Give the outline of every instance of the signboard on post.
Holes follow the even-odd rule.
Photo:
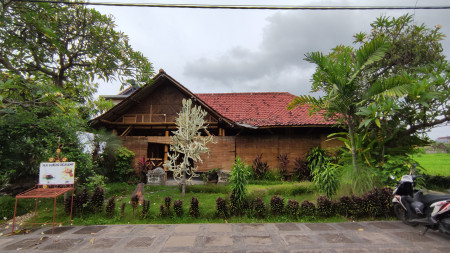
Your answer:
[[[58,162],[54,163],[40,163],[39,180],[39,184],[74,184],[75,162]]]

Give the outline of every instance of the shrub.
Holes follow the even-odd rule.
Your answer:
[[[89,210],[91,210],[95,213],[98,213],[103,211],[104,199],[104,189],[98,186],[95,188],[90,201],[88,204],[89,206]]]
[[[393,209],[392,200],[392,190],[388,187],[380,189],[376,188],[364,194],[362,198],[364,203],[365,210],[365,214],[371,217],[388,217],[392,215],[392,207]]]
[[[232,212],[238,215],[242,215],[245,210],[245,206],[247,190],[246,187],[247,187],[249,174],[245,164],[241,160],[239,157],[236,157],[236,161],[232,168],[230,178],[230,185],[232,189],[232,193],[230,198],[231,208]]]
[[[284,209],[284,199],[281,197],[277,195],[276,195],[271,198],[270,203],[271,213],[274,215],[280,215],[283,213]]]
[[[423,178],[425,183],[425,187],[428,189],[433,189],[437,190],[444,189],[450,189],[450,176],[441,176],[427,175],[423,175]]]
[[[260,198],[255,198],[252,203],[252,213],[254,217],[262,219],[265,218],[266,214],[266,207],[264,201]]]
[[[307,216],[314,217],[316,213],[316,209],[315,204],[307,200],[305,200],[301,203],[300,208],[300,215],[304,217]]]
[[[142,212],[141,217],[144,218],[146,218],[148,216],[150,207],[150,200],[145,200],[143,201]]]
[[[311,171],[308,167],[306,161],[299,157],[294,159],[294,169],[295,173],[294,176],[298,181],[310,180],[311,176]]]
[[[330,199],[325,196],[319,196],[317,200],[317,212],[319,216],[326,217],[331,217],[335,215],[335,207]]]
[[[191,217],[198,218],[199,216],[199,202],[197,198],[193,197],[191,199],[190,205],[189,214]]]
[[[115,207],[116,205],[115,200],[115,196],[114,196],[110,198],[109,198],[107,202],[105,213],[106,213],[106,217],[110,218],[113,217],[114,217],[115,213]]]
[[[131,151],[124,147],[119,147],[118,149],[106,148],[105,152],[102,154],[99,165],[101,168],[104,175],[112,182],[121,182],[126,181],[130,175],[133,171],[134,153]]]
[[[318,167],[312,171],[313,177],[313,182],[320,192],[326,194],[327,197],[330,198],[335,195],[340,184],[339,179],[339,171],[340,165],[328,163],[322,166],[319,171]]]
[[[269,167],[267,161],[265,162],[262,161],[262,154],[258,154],[260,155],[257,155],[253,162],[253,166],[252,167],[253,171],[253,175],[255,179],[259,180],[263,179],[269,170]]]
[[[163,207],[161,214],[164,217],[170,217],[172,216],[171,205],[172,197],[168,196],[166,196],[164,200],[164,205],[162,205],[162,209]]]
[[[348,196],[341,196],[338,203],[339,209],[339,214],[348,218],[351,216],[352,209],[354,204],[352,198]]]
[[[76,215],[85,213],[86,211],[85,205],[88,203],[89,199],[89,194],[87,189],[85,187],[80,193],[76,193],[74,197],[73,206],[73,215]],[[70,212],[70,209],[68,207],[66,211]]]
[[[350,210],[350,216],[351,218],[356,219],[368,216],[363,198],[358,196],[353,195],[351,196],[352,202],[352,207]]]
[[[299,210],[299,202],[296,200],[288,200],[288,202],[286,208],[287,213],[291,216],[295,218],[297,217]]]
[[[181,217],[183,214],[183,201],[181,200],[178,200],[174,201],[174,211],[177,217]]]
[[[225,219],[229,218],[229,213],[227,205],[227,201],[224,199],[220,197],[218,197],[216,201],[216,217]]]
[[[287,177],[288,173],[288,165],[290,161],[286,153],[284,153],[279,155],[278,154],[277,160],[278,158],[279,170],[280,174],[283,179],[285,179]]]

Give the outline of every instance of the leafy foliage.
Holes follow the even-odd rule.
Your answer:
[[[253,175],[255,179],[260,180],[264,178],[265,176],[269,171],[269,167],[267,161],[265,162],[262,161],[262,158],[263,154],[258,154],[254,160],[253,161],[253,165],[252,167],[253,171]]]
[[[230,199],[232,212],[242,216],[246,202],[246,198],[247,190],[246,188],[248,183],[249,171],[246,167],[245,163],[238,157],[236,157],[236,161],[232,168],[230,177],[229,182],[230,180],[230,186],[232,189],[232,196]]]
[[[90,200],[88,204],[90,211],[91,209],[94,213],[98,213],[103,211],[104,199],[104,189],[100,187],[97,186],[94,190]]]
[[[126,148],[122,146],[115,148],[108,148],[108,144],[107,147],[101,156],[99,165],[101,169],[102,174],[108,178],[110,182],[123,182],[127,180],[133,172],[134,153]]]
[[[266,206],[263,200],[262,199],[257,197],[257,198],[254,199],[252,203],[252,214],[254,217],[262,219],[265,218],[266,214]]]
[[[294,169],[295,173],[294,176],[295,176],[297,180],[301,181],[306,180],[310,180],[311,176],[311,171],[309,167],[307,166],[306,161],[299,157],[294,159]]]
[[[284,199],[281,197],[277,195],[276,195],[272,197],[270,201],[270,209],[272,214],[275,215],[282,215],[284,212]]]
[[[228,204],[226,200],[220,197],[218,197],[216,201],[216,217],[226,219],[230,217],[230,214],[228,208]]]
[[[177,217],[182,217],[183,213],[183,201],[181,200],[178,200],[174,201],[174,212]]]
[[[293,200],[289,199],[287,204],[286,209],[287,214],[293,217],[297,217],[297,214],[298,216],[300,206],[298,201],[297,200]]]
[[[328,198],[324,196],[319,196],[317,199],[317,212],[320,216],[325,217],[329,217],[334,216],[336,211],[335,206],[332,201]]]
[[[108,199],[107,204],[105,209],[106,217],[108,217],[110,218],[115,216],[115,212],[116,200],[115,196],[112,196],[112,197]]]
[[[198,218],[200,214],[199,209],[199,202],[197,198],[193,197],[192,196],[190,203],[189,214],[191,217]]]
[[[323,91],[326,95],[319,99],[309,96],[298,97],[290,103],[289,108],[304,104],[310,104],[313,108],[312,112],[324,112],[326,118],[332,118],[347,130],[343,138],[352,158],[353,174],[358,175],[370,170],[358,169],[364,163],[371,168],[382,165],[386,160],[386,155],[407,157],[411,153],[413,145],[422,145],[424,142],[418,134],[423,133],[432,127],[449,121],[448,99],[450,90],[449,64],[445,59],[440,41],[445,37],[439,30],[439,26],[428,28],[424,25],[416,25],[411,15],[407,14],[398,18],[381,17],[371,24],[373,31],[369,34],[362,33],[355,35],[355,40],[362,45],[357,49],[346,46],[336,46],[328,56],[318,52],[306,54],[306,60],[316,65],[316,71],[313,76],[312,91]],[[357,180],[356,184],[365,180]]]
[[[313,181],[316,186],[319,190],[320,192],[325,193],[328,198],[330,198],[334,195],[335,195],[339,187],[340,181],[339,182],[340,177],[339,173],[340,165],[328,163],[320,171],[318,170],[314,170],[313,173]]]
[[[314,217],[316,214],[316,208],[315,204],[307,200],[304,200],[300,205],[300,215],[304,217],[305,216]]]
[[[279,163],[279,168],[280,174],[284,179],[288,174],[288,165],[290,161],[286,153],[282,153],[284,154],[280,154],[277,158]]]

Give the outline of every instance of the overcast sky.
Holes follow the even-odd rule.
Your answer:
[[[310,80],[315,66],[303,60],[305,54],[309,52],[320,51],[325,53],[339,44],[352,45],[353,35],[361,31],[370,32],[370,23],[382,15],[396,17],[408,13],[414,14],[415,22],[420,24],[424,23],[428,26],[442,25],[442,32],[450,37],[450,10],[415,10],[401,11],[381,10],[359,11],[317,11],[295,10],[289,11],[263,10],[186,9],[127,7],[107,7],[99,6],[95,8],[104,14],[114,15],[118,30],[127,34],[134,49],[140,51],[152,62],[156,72],[161,68],[186,87],[195,93],[248,92],[263,92],[267,91],[288,92],[297,95],[310,93]],[[162,3],[233,4],[242,5],[252,4],[265,5],[328,5],[341,6],[345,5],[360,6],[415,6],[450,5],[448,0],[409,0],[395,1],[375,0],[369,1],[357,0],[353,1],[251,0],[217,0],[213,1],[201,0],[189,1],[165,0],[124,0],[108,1],[103,2]],[[100,84],[99,95],[118,94],[120,84]],[[433,139],[442,136],[450,136],[450,126],[435,128],[429,135]],[[446,38],[442,43],[447,56],[450,56],[450,39]],[[99,2],[104,0],[94,0],[91,2]]]

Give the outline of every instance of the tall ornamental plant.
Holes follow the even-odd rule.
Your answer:
[[[190,100],[183,99],[182,104],[182,108],[176,120],[177,130],[172,132],[174,134],[171,136],[172,142],[170,146],[170,152],[168,155],[168,159],[164,164],[173,174],[174,179],[182,186],[182,196],[185,197],[185,192],[186,182],[190,180],[194,177],[199,176],[195,172],[198,166],[194,166],[194,162],[203,162],[201,158],[201,154],[208,152],[207,143],[213,142],[213,138],[207,130],[207,126],[204,119],[207,113],[198,106],[192,106],[192,101]],[[204,130],[207,136],[201,136],[201,130]]]

